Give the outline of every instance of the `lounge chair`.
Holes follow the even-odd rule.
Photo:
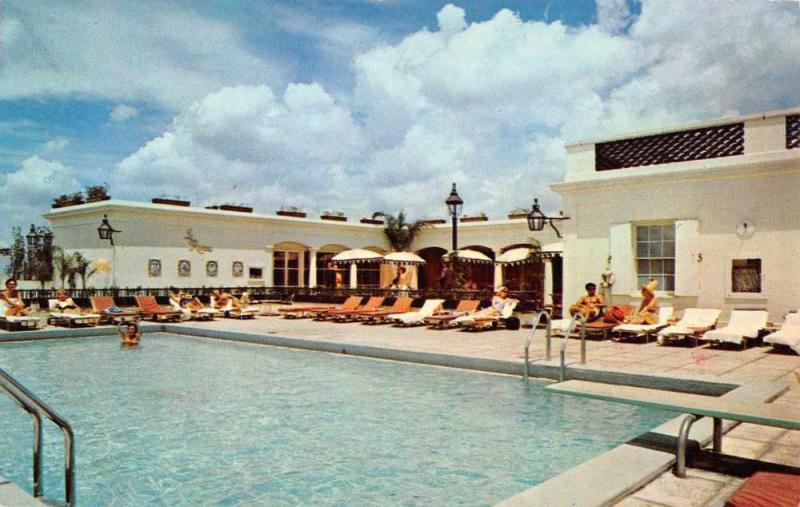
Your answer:
[[[645,342],[649,341],[649,337],[653,335],[658,331],[668,326],[669,322],[672,318],[674,313],[674,308],[666,306],[659,308],[659,318],[657,324],[620,324],[612,329],[612,334],[617,334],[618,339],[623,340],[630,338],[640,338],[644,337]]]
[[[428,299],[418,311],[386,315],[386,320],[393,321],[398,326],[410,326],[423,324],[425,317],[431,316],[437,311],[441,309],[444,299]]]
[[[179,302],[175,301],[170,297],[170,305],[173,310],[180,312],[183,320],[213,320],[220,312],[217,310],[209,307],[205,307],[197,309],[194,309],[186,307],[182,307]]]
[[[180,320],[182,316],[182,312],[174,310],[170,308],[159,305],[154,296],[136,296],[135,299],[143,317],[156,321],[175,321]]]
[[[784,322],[780,329],[764,337],[764,342],[769,344],[789,347],[800,355],[800,313],[791,313],[786,315]]]
[[[470,330],[491,329],[496,329],[502,323],[506,322],[512,315],[517,305],[517,301],[513,301],[503,306],[502,314],[486,315],[480,315],[481,311],[476,312],[475,314],[462,316],[453,320],[453,325],[460,326]]]
[[[0,323],[7,331],[20,330],[27,330],[38,329],[40,321],[39,317],[27,316],[9,316],[5,315],[6,310],[9,308],[4,301],[0,301]]]
[[[247,319],[254,319],[259,314],[260,310],[259,308],[254,306],[240,307],[234,306],[233,300],[229,300],[225,306],[221,308],[215,308],[215,311],[220,312],[227,318],[234,318],[242,320]]]
[[[338,308],[345,308],[354,309],[358,307],[362,298],[359,296],[351,296],[341,305],[316,305],[294,306],[290,308],[279,308],[278,310],[279,314],[284,316],[284,318],[299,318],[312,315],[317,312],[327,311]]]
[[[338,306],[318,309],[310,312],[313,316],[315,320],[324,320],[329,312],[344,310],[350,311],[358,309],[363,298],[359,296],[353,296],[348,298],[345,302]]]
[[[137,311],[121,309],[116,312],[107,310],[114,308],[118,308],[112,296],[95,296],[89,298],[92,306],[93,312],[101,316],[100,322],[107,323],[119,323],[138,320],[141,314]]]
[[[48,302],[50,313],[47,320],[48,324],[53,325],[69,327],[82,326],[91,326],[99,324],[102,315],[95,313],[66,313],[62,311],[56,311],[59,299],[49,299]],[[80,309],[75,310],[80,312]]]
[[[371,296],[365,304],[354,310],[331,310],[326,315],[334,320],[338,322],[348,322],[358,318],[361,314],[375,311],[379,309],[386,297],[380,296]]]
[[[731,312],[730,320],[727,325],[721,328],[708,331],[701,336],[699,340],[723,343],[733,343],[739,345],[746,346],[747,339],[754,340],[759,336],[762,329],[766,327],[768,319],[768,312],[760,310],[735,310]]]
[[[657,338],[659,344],[664,344],[673,341],[682,341],[688,338],[695,338],[695,343],[699,335],[712,329],[715,327],[721,313],[719,309],[703,308],[687,308],[684,312],[682,317],[678,322],[663,329],[658,333]]]
[[[397,314],[402,314],[410,311],[413,300],[411,297],[396,297],[394,304],[390,307],[367,312],[363,312],[358,315],[359,320],[374,324],[384,322],[386,321],[386,317]]]
[[[477,310],[481,300],[471,300],[461,300],[455,310],[438,312],[428,317],[424,318],[424,323],[431,328],[438,328],[442,329],[450,326],[454,320]]]

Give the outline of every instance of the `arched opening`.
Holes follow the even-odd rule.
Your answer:
[[[417,254],[427,262],[419,269],[418,276],[418,285],[421,290],[436,290],[441,289],[440,284],[440,277],[443,265],[442,256],[446,254],[448,250],[438,247],[429,247],[418,251]]]
[[[350,274],[349,269],[338,268],[331,263],[331,259],[337,254],[351,248],[346,246],[337,244],[327,244],[318,248],[316,256],[316,287],[337,288],[337,271],[339,274],[339,284],[345,287],[349,286],[349,282]],[[306,284],[310,286],[309,281],[309,277],[307,274],[306,279]]]
[[[309,262],[308,253],[309,246],[295,242],[287,241],[277,243],[273,245],[273,261],[271,266],[273,274],[273,286],[279,286],[294,287],[299,286],[307,280],[307,267]]]

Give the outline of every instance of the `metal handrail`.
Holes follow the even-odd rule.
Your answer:
[[[34,463],[33,470],[34,496],[39,497],[43,496],[42,487],[42,470],[41,461],[42,435],[41,414],[49,419],[61,429],[64,436],[65,468],[65,502],[67,506],[73,506],[75,502],[75,466],[74,433],[69,423],[60,416],[46,404],[20,383],[0,368],[0,387],[4,390],[25,410],[31,415],[34,421]]]
[[[540,311],[534,321],[531,333],[526,340],[524,351],[524,380],[527,381],[529,377],[529,351],[532,340],[539,324],[540,324],[543,317],[547,318],[546,339],[545,359],[549,361],[552,355],[551,337],[552,333],[552,317],[548,311]]]
[[[585,330],[586,320],[580,313],[576,313],[571,320],[566,332],[560,348],[560,368],[559,381],[561,382],[565,381],[565,372],[566,368],[565,353],[569,338],[578,322],[581,322],[581,332],[580,337],[581,341],[580,358],[580,364],[586,364],[586,351]]]

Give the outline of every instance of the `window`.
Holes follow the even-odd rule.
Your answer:
[[[656,224],[652,225],[636,225],[636,259],[638,288],[647,284],[650,279],[655,279],[658,283],[659,290],[674,291],[675,283],[675,224]]]
[[[331,263],[331,260],[336,254],[332,252],[318,252],[316,260],[317,272],[317,285],[321,287],[336,288],[336,277],[338,272],[342,287],[349,287],[349,276],[350,274],[349,265],[343,265],[336,266]]]
[[[273,284],[276,286],[299,286],[299,278],[300,258],[301,252],[297,251],[275,251],[273,259]]]
[[[733,294],[745,294],[754,295],[762,293],[762,260],[759,258],[746,258],[742,259],[731,259],[730,282],[731,280],[730,291]]]
[[[250,267],[249,270],[249,278],[252,279],[262,279],[263,277],[263,270],[262,268],[258,268]]]

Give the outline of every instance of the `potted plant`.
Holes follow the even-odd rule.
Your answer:
[[[283,206],[275,213],[280,216],[284,216],[302,218],[306,218],[306,213],[301,209],[297,207],[293,206]]]
[[[90,186],[85,189],[86,197],[86,202],[89,203],[103,201],[111,199],[109,194],[108,196],[108,188],[106,184],[100,185]]]
[[[342,211],[323,211],[320,217],[321,219],[326,220],[339,221],[346,222],[347,218]]]
[[[52,208],[59,208],[63,207],[83,204],[84,202],[82,193],[79,192],[71,194],[63,194],[53,200]]]
[[[376,212],[377,213],[373,214],[372,218],[367,218],[365,217],[360,219],[360,223],[368,224],[373,225],[382,225],[384,224],[384,220],[376,218],[380,213]]]

